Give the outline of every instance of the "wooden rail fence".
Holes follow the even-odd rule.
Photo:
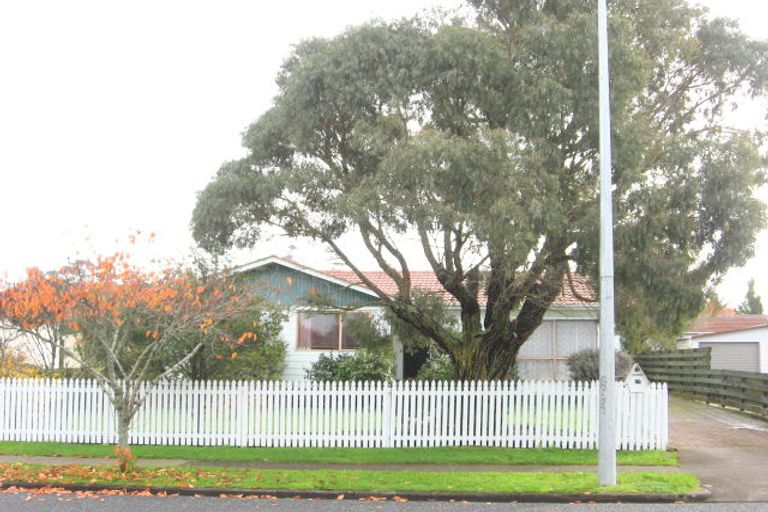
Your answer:
[[[595,449],[597,441],[598,386],[596,382],[362,382],[356,383],[279,381],[275,382],[241,381],[168,381],[147,392],[143,405],[132,423],[130,441],[136,444],[187,445],[397,447],[453,446],[554,447],[570,449]],[[114,443],[116,439],[113,411],[108,397],[93,380],[0,379],[0,440]],[[625,450],[667,449],[667,385],[654,383],[637,392],[619,383],[617,398],[617,448]]]
[[[768,419],[768,374],[726,370],[711,370],[711,348],[700,348],[683,350],[651,352],[634,357],[651,381],[667,383],[670,391],[710,403],[737,408],[741,411]]]

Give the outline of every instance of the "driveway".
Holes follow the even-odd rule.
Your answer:
[[[679,451],[681,469],[695,474],[711,490],[714,501],[759,501],[768,502],[768,422],[748,417],[716,406],[712,406],[675,397],[670,397],[670,446]]]

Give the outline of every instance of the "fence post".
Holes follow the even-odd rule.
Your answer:
[[[237,388],[237,425],[238,443],[240,447],[247,447],[247,426],[246,417],[248,413],[247,408],[246,386],[246,382],[240,381],[235,381]]]
[[[668,413],[669,409],[668,398],[668,387],[667,383],[662,383],[661,386],[662,394],[661,398],[662,404],[662,443],[661,450],[667,450],[668,446],[669,436],[669,430],[668,432],[669,422]]]
[[[382,447],[389,448],[393,447],[393,437],[392,432],[394,424],[394,415],[393,386],[391,382],[386,382],[384,389],[383,414],[383,436]]]

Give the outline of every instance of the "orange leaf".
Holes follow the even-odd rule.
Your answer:
[[[246,340],[250,339],[254,339],[256,338],[254,333],[249,331],[244,333],[238,338],[237,343],[239,344],[243,344]]]

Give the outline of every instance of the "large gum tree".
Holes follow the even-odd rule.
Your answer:
[[[349,29],[334,39],[310,39],[297,46],[278,74],[279,92],[272,107],[243,134],[247,157],[226,163],[200,195],[193,216],[193,235],[203,247],[216,251],[254,245],[269,227],[323,242],[358,275],[360,282],[378,293],[393,314],[433,340],[452,359],[458,377],[491,379],[508,377],[521,345],[530,337],[564,285],[572,287],[572,270],[594,276],[597,261],[598,93],[595,2],[583,0],[495,1],[473,1],[477,16],[471,21],[417,20],[369,24]],[[752,253],[756,233],[764,224],[764,207],[753,195],[764,179],[758,134],[730,129],[723,119],[729,103],[741,94],[764,96],[768,74],[766,43],[749,40],[729,21],[706,18],[705,13],[677,0],[611,2],[610,31],[619,326],[629,342],[672,334],[703,306],[703,289],[731,266],[742,264]],[[399,243],[402,234],[417,235],[425,257],[445,289],[461,307],[460,331],[449,330],[416,303],[409,263]],[[366,278],[339,239],[353,232],[397,286],[397,295],[388,296]]]

